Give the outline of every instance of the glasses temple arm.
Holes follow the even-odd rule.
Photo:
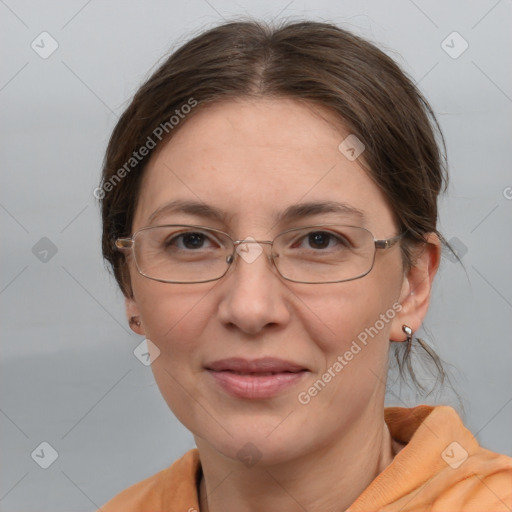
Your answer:
[[[395,245],[404,235],[404,233],[401,234],[396,236],[388,239],[382,240],[374,240],[375,246],[376,248],[383,249],[387,249]]]
[[[115,240],[114,244],[117,249],[128,249],[132,247],[133,245],[133,240],[130,238],[117,238],[119,239]]]

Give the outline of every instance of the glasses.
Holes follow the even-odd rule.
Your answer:
[[[295,282],[309,284],[336,283],[362,278],[372,270],[377,249],[389,249],[399,241],[403,234],[385,240],[377,240],[370,231],[362,227],[332,224],[324,224],[290,229],[279,234],[271,241],[258,241],[251,238],[243,240],[234,240],[225,232],[212,228],[194,225],[172,225],[144,227],[138,230],[129,238],[118,238],[114,245],[121,251],[132,250],[138,272],[146,278],[167,283],[200,283],[214,281],[223,277],[235,261],[237,254],[250,264],[263,252],[262,244],[271,245],[271,260],[279,273],[284,279]]]

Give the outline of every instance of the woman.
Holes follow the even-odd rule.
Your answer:
[[[132,329],[147,339],[152,370],[163,397],[177,418],[193,433],[197,446],[168,468],[122,492],[102,508],[103,512],[264,510],[355,511],[504,511],[512,508],[512,458],[482,449],[450,406],[384,407],[390,341],[404,343],[406,355],[427,311],[433,280],[439,264],[442,238],[436,228],[438,195],[446,184],[443,156],[436,142],[437,123],[428,103],[393,61],[373,45],[333,25],[313,22],[293,23],[274,28],[255,22],[227,23],[202,34],[178,49],[142,86],[116,126],[107,149],[102,181],[103,251],[126,298],[126,313]]]

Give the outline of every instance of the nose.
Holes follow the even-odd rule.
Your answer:
[[[235,252],[232,266],[219,285],[219,292],[222,294],[218,309],[219,319],[226,326],[235,326],[245,333],[253,335],[257,334],[266,328],[286,325],[290,317],[286,296],[289,291],[272,262],[270,255],[271,243],[267,241],[258,242],[249,236],[246,240],[235,242]]]

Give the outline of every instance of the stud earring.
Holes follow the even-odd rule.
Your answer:
[[[133,315],[130,319],[130,325],[136,324],[135,325],[138,327],[140,327],[141,323],[139,319],[138,321],[138,318],[134,316]]]

